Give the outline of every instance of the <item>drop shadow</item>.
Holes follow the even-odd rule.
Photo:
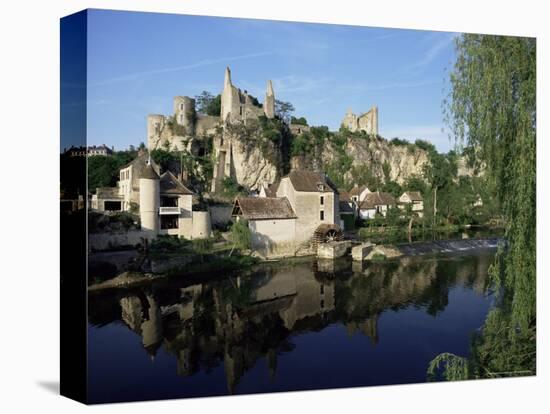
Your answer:
[[[60,394],[60,385],[59,381],[38,381],[37,384],[39,386],[45,390],[55,394],[58,395]]]

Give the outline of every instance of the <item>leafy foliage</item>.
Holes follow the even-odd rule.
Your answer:
[[[246,220],[239,220],[232,224],[231,229],[231,239],[237,249],[242,250],[246,250],[250,249],[252,244],[251,233]]]
[[[447,121],[460,142],[466,144],[471,161],[480,167],[484,165],[488,178],[488,185],[494,189],[505,221],[505,235],[509,247],[499,249],[490,273],[498,291],[503,287],[500,307],[490,312],[483,329],[473,342],[467,370],[462,370],[462,375],[471,378],[525,375],[536,374],[536,125],[536,43],[534,38],[508,37],[471,34],[465,34],[456,40],[457,58],[451,77],[452,92],[445,104]],[[442,356],[435,359],[446,359]]]
[[[293,105],[289,102],[281,101],[276,99],[275,102],[275,112],[276,116],[283,120],[287,123],[289,122],[291,113],[295,111],[295,109]]]
[[[109,156],[93,156],[87,158],[88,168],[88,188],[95,193],[96,188],[101,187],[114,187],[119,178],[119,170],[125,165],[134,159],[138,154],[134,151],[118,151]]]
[[[221,112],[221,95],[219,94],[214,97],[211,93],[207,91],[203,91],[200,95],[195,96],[196,106],[196,111],[212,116],[220,116]]]
[[[457,60],[451,77],[452,91],[448,105],[447,118],[459,140],[476,149],[474,156],[478,164],[485,164],[489,175],[493,180],[506,224],[506,237],[509,242],[509,247],[494,273],[496,281],[505,287],[513,316],[513,321],[524,329],[528,328],[535,320],[535,264],[536,242],[536,43],[534,38],[529,38],[477,35],[465,35],[457,40]]]
[[[308,126],[308,124],[306,118],[304,117],[297,118],[293,116],[291,116],[291,120],[290,123],[295,125],[299,125]]]

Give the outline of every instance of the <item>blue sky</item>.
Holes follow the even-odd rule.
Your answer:
[[[233,84],[263,100],[267,78],[273,81],[276,98],[293,103],[296,109],[295,116],[305,116],[311,125],[327,125],[332,130],[338,129],[342,117],[350,106],[356,113],[368,111],[374,104],[379,106],[379,133],[386,138],[398,137],[413,140],[420,138],[433,142],[440,151],[447,151],[454,146],[443,127],[441,103],[447,86],[448,71],[454,59],[454,33],[345,26],[160,14],[91,10],[88,22],[88,139],[90,144],[106,144],[120,150],[146,141],[146,116],[150,113],[172,114],[172,97],[179,95],[195,96],[205,89],[215,94],[222,92],[224,67],[231,66]]]

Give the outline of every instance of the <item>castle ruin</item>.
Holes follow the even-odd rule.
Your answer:
[[[341,124],[352,132],[363,131],[370,135],[378,135],[378,106],[373,106],[368,112],[358,115],[352,112],[351,108],[349,108],[343,119]]]
[[[224,84],[221,96],[221,109],[219,117],[196,112],[195,105],[195,99],[187,96],[175,96],[173,102],[173,115],[149,114],[147,121],[147,146],[150,151],[155,149],[162,148],[173,150],[190,150],[192,146],[192,138],[208,135],[213,136],[214,169],[211,191],[218,191],[224,178],[232,176],[234,154],[235,150],[230,136],[226,132],[225,126],[229,124],[242,123],[246,124],[248,120],[257,119],[261,116],[275,118],[275,97],[272,82],[268,79],[264,103],[262,104],[253,96],[233,85],[229,67],[225,69]]]

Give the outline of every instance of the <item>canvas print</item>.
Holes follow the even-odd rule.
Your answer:
[[[96,403],[511,377],[536,375],[535,252],[536,248],[536,38],[105,10],[86,10],[61,20],[61,169],[62,299],[75,305],[62,315],[62,327],[85,352],[73,360],[85,364],[81,400]],[[62,393],[65,375],[74,364],[62,362]]]

